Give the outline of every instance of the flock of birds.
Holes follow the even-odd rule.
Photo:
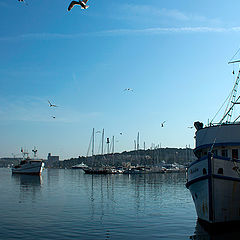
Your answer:
[[[73,7],[77,5],[81,6],[81,9],[87,9],[89,6],[85,4],[89,1],[87,0],[80,0],[78,1],[71,1],[68,7],[68,11],[70,11]],[[26,4],[27,5],[29,4],[24,0],[18,0],[18,1]]]
[[[54,108],[59,107],[57,105],[53,104],[48,100],[49,106],[50,108]],[[50,116],[54,119],[57,117],[54,116]]]
[[[87,9],[89,6],[85,4],[89,1],[87,0],[80,0],[78,1],[71,1],[71,2],[68,7],[68,11],[69,11],[76,5],[82,6],[81,7],[81,9]],[[57,105],[53,104],[48,100],[49,106],[50,107],[58,107]],[[129,88],[125,88],[124,91],[134,92],[133,91],[133,89]],[[161,127],[164,127],[164,125],[166,122],[167,121],[164,121],[161,123]],[[26,3],[28,5],[25,0],[17,0],[20,2]],[[53,116],[51,117],[55,119],[57,117]],[[188,128],[192,128],[194,127],[190,127]],[[120,133],[121,135],[123,134],[121,133]]]
[[[50,108],[55,108],[60,106],[53,104],[52,104],[48,99],[48,103]],[[132,89],[128,88],[127,88],[123,91],[134,91]],[[167,121],[163,121],[161,124],[161,127],[164,127],[164,125],[166,122]],[[57,117],[54,116],[50,116],[54,119]],[[122,132],[119,134],[122,135]],[[96,133],[98,133],[97,131]]]

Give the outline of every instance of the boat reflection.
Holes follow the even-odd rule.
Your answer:
[[[43,182],[42,180],[42,176],[27,175],[19,174],[14,174],[12,176],[17,186],[18,184],[20,188],[19,197],[19,203],[28,201],[35,202],[39,197],[39,193],[41,193],[41,186]]]
[[[24,187],[39,186],[42,184],[42,176],[34,175],[14,174],[16,175],[12,175],[12,176],[16,181],[20,183],[20,186]]]
[[[194,235],[189,237],[190,239],[199,240],[209,240],[207,239],[216,240],[236,239],[239,239],[240,234],[239,223],[235,224],[221,225],[215,226],[215,227],[203,224],[201,221],[197,220],[196,225],[195,231]]]

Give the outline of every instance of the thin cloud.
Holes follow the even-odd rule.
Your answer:
[[[156,23],[162,22],[162,23],[171,21],[172,22],[189,22],[197,24],[201,23],[214,24],[219,24],[222,22],[218,19],[213,19],[193,13],[189,13],[183,12],[177,9],[172,9],[160,8],[148,5],[141,5],[125,4],[117,7],[118,11],[111,14],[112,18],[130,21],[135,21],[143,23],[149,22]]]
[[[2,41],[23,40],[47,40],[64,39],[69,39],[78,38],[85,35],[86,34],[68,34],[50,33],[27,33],[29,34],[24,34],[16,36],[12,36],[0,37],[1,42]]]
[[[159,9],[152,6],[146,5],[137,5],[125,4],[127,5],[123,5],[120,9],[122,9],[122,12],[128,13],[128,16],[137,17],[149,16],[154,17],[162,17],[175,18],[173,19],[179,20],[186,21],[190,19],[186,14],[178,10],[174,9],[164,9],[166,8]]]
[[[15,41],[36,40],[59,40],[63,39],[64,40],[68,40],[77,39],[82,37],[101,36],[107,36],[130,35],[136,35],[134,34],[143,35],[151,35],[173,33],[225,33],[236,32],[236,33],[240,32],[240,26],[238,27],[231,27],[227,28],[223,27],[180,27],[164,28],[160,27],[154,28],[132,29],[118,29],[108,30],[96,32],[87,33],[71,34],[46,33],[34,33],[8,37],[0,37],[0,41]]]

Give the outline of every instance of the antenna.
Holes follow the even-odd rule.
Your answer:
[[[36,158],[37,151],[38,151],[34,145],[34,149],[32,151],[34,154],[34,158]]]
[[[28,158],[29,152],[28,154],[27,150],[23,150],[22,146],[21,148],[21,150],[23,157],[23,159]]]

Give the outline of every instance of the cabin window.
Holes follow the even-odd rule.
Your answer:
[[[228,157],[228,150],[227,149],[223,149],[222,151],[221,149],[222,155],[222,157]]]
[[[203,169],[203,175],[206,175],[207,173],[206,169],[204,167]]]
[[[238,159],[238,149],[232,149],[232,159]]]
[[[218,174],[223,174],[223,168],[219,168],[218,170]]]

